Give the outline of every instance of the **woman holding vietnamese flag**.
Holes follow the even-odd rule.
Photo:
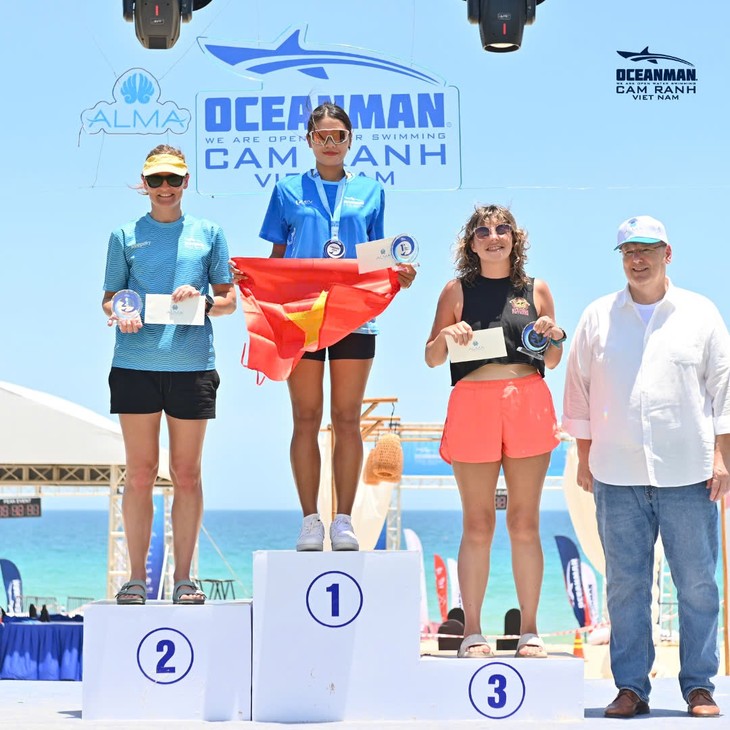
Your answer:
[[[321,462],[318,439],[323,412],[323,388],[325,360],[329,354],[331,391],[331,416],[334,435],[333,471],[338,511],[330,527],[332,550],[359,550],[359,544],[352,527],[351,514],[363,461],[363,449],[360,427],[361,407],[375,352],[376,323],[371,320],[329,348],[305,353],[287,380],[292,404],[293,430],[290,451],[292,469],[304,517],[296,548],[300,551],[319,551],[323,549],[324,527],[317,510]],[[276,184],[259,236],[272,243],[271,258],[355,258],[355,244],[384,238],[384,192],[381,184],[373,179],[348,172],[343,164],[352,142],[352,124],[346,112],[337,105],[326,103],[315,108],[308,121],[307,142],[315,157],[315,168],[300,175],[287,177]],[[399,267],[398,280],[401,288],[409,288],[416,274],[415,269],[407,264]],[[246,275],[234,268],[234,279],[238,281]]]

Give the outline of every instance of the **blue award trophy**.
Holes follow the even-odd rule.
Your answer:
[[[550,344],[550,340],[546,335],[536,332],[534,328],[535,322],[531,322],[524,327],[521,338],[523,345],[517,348],[518,351],[528,355],[533,358],[543,360],[545,352]]]
[[[415,238],[406,234],[401,234],[393,238],[391,246],[391,254],[394,260],[399,264],[410,264],[414,262],[418,255],[418,244]]]
[[[112,314],[120,320],[132,320],[140,317],[142,308],[142,299],[138,293],[129,289],[125,289],[117,292],[112,299]]]

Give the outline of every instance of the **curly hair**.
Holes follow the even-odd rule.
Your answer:
[[[508,208],[497,205],[476,206],[473,213],[463,227],[456,242],[455,265],[457,278],[468,284],[472,284],[480,274],[481,269],[479,256],[471,249],[475,230],[490,221],[509,224],[512,229],[512,249],[510,253],[510,277],[513,287],[517,290],[523,290],[530,284],[525,269],[527,259],[526,252],[529,246],[526,230],[518,226],[512,213]]]

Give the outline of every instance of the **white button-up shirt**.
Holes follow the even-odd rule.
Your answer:
[[[601,482],[617,485],[683,486],[700,482],[712,477],[715,434],[730,433],[730,337],[716,306],[704,296],[670,285],[663,299],[658,303],[647,325],[643,321],[627,289],[601,298],[589,305],[579,323],[569,353],[564,394],[564,429],[577,439],[591,439],[589,462],[592,475]]]

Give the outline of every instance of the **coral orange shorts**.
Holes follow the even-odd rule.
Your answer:
[[[479,381],[461,380],[454,386],[449,401],[447,415],[440,447],[440,455],[447,462],[483,463],[500,461],[503,455],[512,458],[527,458],[552,451],[558,445],[556,416],[550,392],[542,376],[536,373],[525,377],[493,381]]]

